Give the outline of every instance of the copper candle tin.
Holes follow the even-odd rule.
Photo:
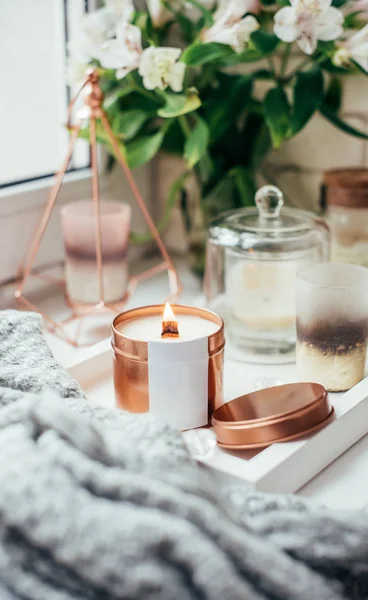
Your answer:
[[[148,346],[147,342],[130,338],[126,336],[118,330],[118,326],[124,322],[149,316],[162,316],[164,309],[164,305],[154,305],[138,308],[121,313],[114,319],[112,327],[112,342],[114,366],[114,382],[116,402],[118,407],[136,413],[149,412],[148,352]],[[218,330],[208,337],[209,366],[208,371],[208,418],[210,422],[213,413],[223,402],[223,372],[225,339],[223,320],[213,312],[200,308],[181,305],[171,305],[180,324],[180,315],[187,314],[201,317],[218,324]]]
[[[231,401],[218,408],[213,415],[212,422],[219,445],[226,448],[237,449],[263,448],[274,443],[288,441],[313,433],[328,424],[333,417],[334,410],[330,403],[326,389],[321,385],[313,383],[297,383],[273,387],[247,394]]]

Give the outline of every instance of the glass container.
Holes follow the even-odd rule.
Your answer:
[[[83,304],[97,304],[100,300],[96,250],[96,222],[93,204],[91,200],[81,200],[64,206],[61,210],[61,221],[64,241],[66,261],[65,265],[67,294],[72,301]],[[128,283],[128,266],[127,257],[130,228],[131,210],[130,206],[121,202],[105,201],[100,203],[100,222],[104,302],[115,302],[122,299],[126,291]]]
[[[299,272],[297,276],[297,365],[298,375],[301,381],[310,381],[322,384],[328,391],[344,391],[351,388],[364,378],[368,333],[368,269],[355,265],[328,263],[313,266]]]
[[[327,207],[327,219],[330,226],[332,236],[331,245],[331,261],[336,262],[352,263],[368,267],[368,169],[343,169],[324,172],[323,185],[323,199]]]
[[[283,196],[281,191],[273,186],[264,186],[256,194],[256,206],[228,212],[218,218],[211,224],[207,246],[204,290],[208,305],[224,318],[232,358],[254,362],[286,362],[294,359],[296,336],[295,282],[298,269],[329,259],[329,230],[324,220],[306,212],[291,208],[283,208]]]

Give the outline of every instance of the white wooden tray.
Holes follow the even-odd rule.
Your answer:
[[[228,451],[215,447],[211,455],[201,461],[223,479],[239,479],[247,482],[258,489],[273,492],[292,492],[296,491],[343,453],[368,432],[368,377],[345,394],[331,394],[330,397],[336,413],[336,419],[321,431],[302,440],[273,445],[257,453],[242,451]],[[84,353],[83,360],[67,365],[67,369],[73,378],[78,381],[87,394],[90,402],[108,407],[114,406],[114,396],[112,374],[112,353],[109,340],[105,340]],[[225,401],[253,390],[257,379],[266,377],[285,383],[296,381],[295,365],[252,365],[225,360]]]

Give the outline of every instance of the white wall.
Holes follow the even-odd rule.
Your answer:
[[[327,169],[345,167],[368,167],[368,141],[357,138],[344,133],[325,120],[321,115],[317,114],[311,120],[302,132],[287,142],[277,151],[272,152],[265,166],[268,171],[295,206],[306,209],[317,210],[319,200],[322,172]],[[351,125],[368,134],[368,78],[363,76],[344,77],[344,91],[342,111],[341,117]]]

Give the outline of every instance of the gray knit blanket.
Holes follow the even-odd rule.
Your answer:
[[[331,600],[368,598],[368,517],[362,513],[332,513],[292,497],[266,495],[235,486],[222,489],[188,454],[180,434],[149,415],[136,415],[89,406],[80,388],[55,361],[43,338],[41,318],[35,314],[5,311],[0,314],[0,600],[28,599],[33,600],[257,600],[264,599]]]

